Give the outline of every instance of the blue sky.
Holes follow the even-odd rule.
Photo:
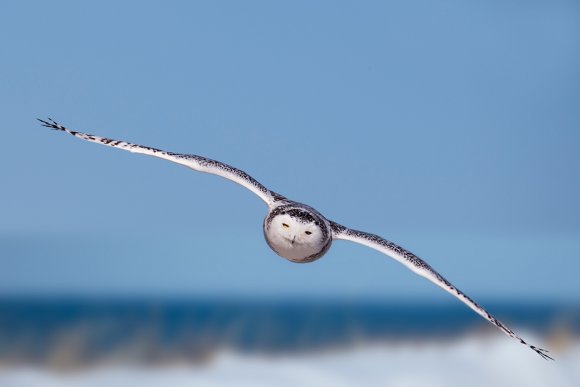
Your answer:
[[[260,224],[266,213],[263,203],[248,191],[218,177],[199,174],[168,162],[90,144],[41,128],[34,118],[49,116],[72,128],[178,152],[204,155],[240,167],[271,189],[317,208],[329,218],[352,227],[377,233],[414,251],[475,299],[580,300],[576,275],[580,270],[580,9],[578,1],[518,1],[276,2],[101,2],[92,4],[60,2],[21,2],[2,6],[0,81],[3,147],[1,154],[0,294],[19,293],[293,296],[364,297],[448,300],[448,295],[379,253],[340,241],[322,260],[310,265],[295,265],[278,258],[264,243]]]

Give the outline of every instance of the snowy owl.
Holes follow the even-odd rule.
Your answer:
[[[168,160],[183,165],[196,171],[218,175],[241,185],[253,192],[268,206],[268,212],[263,223],[264,236],[268,245],[280,256],[297,263],[306,263],[314,261],[326,254],[334,240],[345,240],[361,244],[376,250],[398,261],[417,274],[431,281],[460,300],[485,319],[492,323],[506,334],[527,346],[544,358],[554,360],[544,350],[526,342],[469,297],[458,289],[423,260],[404,248],[377,235],[351,229],[330,220],[310,206],[290,200],[283,196],[268,189],[245,172],[224,163],[196,155],[173,153],[154,148],[79,132],[66,128],[49,118],[47,122],[39,119],[43,126],[68,133],[84,140],[126,150],[130,152],[144,154]]]

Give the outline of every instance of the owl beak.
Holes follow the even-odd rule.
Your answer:
[[[294,236],[291,242],[292,246],[294,244],[296,237],[297,236]]]

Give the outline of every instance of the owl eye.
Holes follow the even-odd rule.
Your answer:
[[[310,235],[313,233],[310,231],[305,231],[305,234]]]
[[[289,228],[289,225],[285,223],[282,223],[282,226],[286,228]]]

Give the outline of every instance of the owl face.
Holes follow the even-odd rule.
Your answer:
[[[264,224],[264,233],[266,240],[271,248],[279,255],[294,262],[310,262],[322,256],[330,246],[331,240],[331,234],[327,220],[314,210],[306,206],[289,205],[276,208],[271,211],[266,218]]]

